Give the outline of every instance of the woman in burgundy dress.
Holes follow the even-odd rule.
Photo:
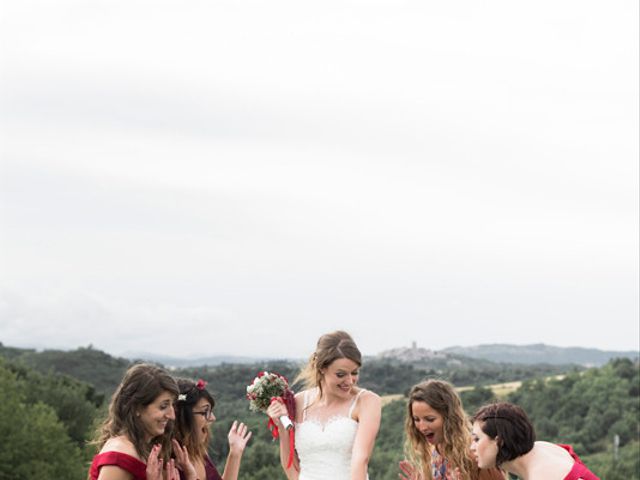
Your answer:
[[[156,366],[147,364],[136,364],[129,369],[111,399],[107,418],[98,431],[96,443],[100,451],[93,459],[89,473],[89,480],[162,480],[164,471],[167,480],[173,480],[179,478],[175,460],[169,460],[169,448],[170,438],[166,431],[167,424],[175,418],[174,405],[178,392],[175,380],[164,370]],[[184,452],[179,452],[179,459],[184,462]]]
[[[182,453],[186,452],[198,480],[237,480],[242,456],[246,445],[251,436],[246,427],[243,423],[234,422],[228,434],[228,439],[230,448],[223,474],[221,476],[207,453],[210,439],[210,427],[216,419],[213,413],[215,402],[212,396],[206,388],[206,383],[202,380],[196,382],[186,379],[177,379],[179,391],[176,407],[175,440],[184,447]],[[181,479],[189,480],[191,468],[187,467],[180,471]],[[180,452],[180,448],[174,441],[174,451]]]
[[[480,408],[473,417],[472,448],[480,467],[490,467],[495,465],[508,472],[518,476],[521,480],[599,480],[597,476],[587,468],[569,445],[554,444],[535,440],[535,431],[525,412],[518,406],[508,403],[493,403]]]

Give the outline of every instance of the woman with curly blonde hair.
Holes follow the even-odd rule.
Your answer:
[[[504,475],[497,469],[479,470],[469,450],[471,440],[470,423],[463,409],[461,401],[453,386],[446,382],[438,380],[427,380],[416,385],[410,390],[407,414],[405,420],[405,456],[409,459],[401,462],[401,478],[416,480],[504,480]]]

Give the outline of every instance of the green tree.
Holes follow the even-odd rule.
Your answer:
[[[606,451],[582,457],[582,459],[598,476],[604,480],[640,480],[640,444],[637,440],[629,443],[620,449],[617,460],[614,456],[611,446],[608,447]]]
[[[403,448],[404,426],[405,417],[407,409],[407,398],[391,402],[383,407],[380,428],[369,466],[370,477],[381,480],[392,479],[397,479],[399,472],[398,464],[403,458]]]
[[[80,450],[67,435],[65,426],[60,422],[52,408],[42,403],[27,405],[15,374],[0,363],[0,389],[3,393],[3,398],[0,404],[0,480],[56,480],[60,479],[79,480],[85,478],[86,471]]]
[[[493,392],[490,388],[481,386],[476,386],[472,389],[460,392],[460,397],[466,412],[471,415],[481,406],[485,404],[490,403],[496,400],[496,398]]]
[[[593,368],[581,373],[572,373],[561,379],[527,381],[516,391],[509,395],[508,400],[522,406],[529,415],[536,429],[538,438],[554,442],[572,444],[587,466],[602,478],[609,480],[616,478],[638,478],[640,474],[640,461],[633,460],[639,456],[628,453],[638,451],[638,435],[640,431],[640,399],[638,394],[639,366],[626,359],[616,359],[600,368]],[[612,461],[611,444],[616,434],[620,440],[620,455],[616,462]]]
[[[93,386],[66,375],[54,373],[44,374],[22,365],[17,365],[7,362],[6,367],[16,374],[19,386],[27,404],[43,403],[53,408],[57,416],[64,424],[70,437],[80,446],[84,444],[87,439],[87,435],[95,419],[98,407],[103,403],[104,396],[96,394]]]

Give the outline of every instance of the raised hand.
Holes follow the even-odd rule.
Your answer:
[[[159,456],[160,451],[161,447],[158,443],[152,447],[152,449],[147,459],[146,476],[147,480],[163,480],[163,460]]]
[[[175,463],[175,459],[171,458],[168,463],[167,461],[166,468],[166,480],[180,480],[180,475]]]
[[[423,480],[424,478],[422,473],[416,470],[414,466],[409,462],[405,460],[398,463],[401,470],[399,474],[399,478],[403,480]]]
[[[248,431],[247,426],[243,423],[239,423],[235,420],[232,425],[228,434],[228,439],[230,450],[230,452],[240,455],[242,454],[248,442],[252,435],[252,432]]]
[[[181,445],[176,439],[172,439],[173,449],[176,459],[175,463],[177,468],[183,472],[187,480],[197,480],[197,473],[195,467],[191,461],[187,449]]]

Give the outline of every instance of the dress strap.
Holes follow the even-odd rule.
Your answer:
[[[302,420],[303,422],[306,421],[307,413],[308,399],[308,395],[309,391],[307,390],[305,390],[303,394],[303,405]]]
[[[365,389],[361,389],[356,396],[352,402],[350,408],[349,407],[348,417],[351,418],[352,416],[353,411],[358,400],[361,394],[365,391],[367,391]]]
[[[307,410],[310,404],[310,395],[313,390],[314,389],[309,389],[311,390],[305,390],[303,394],[303,411],[302,420],[306,422],[307,416]]]

